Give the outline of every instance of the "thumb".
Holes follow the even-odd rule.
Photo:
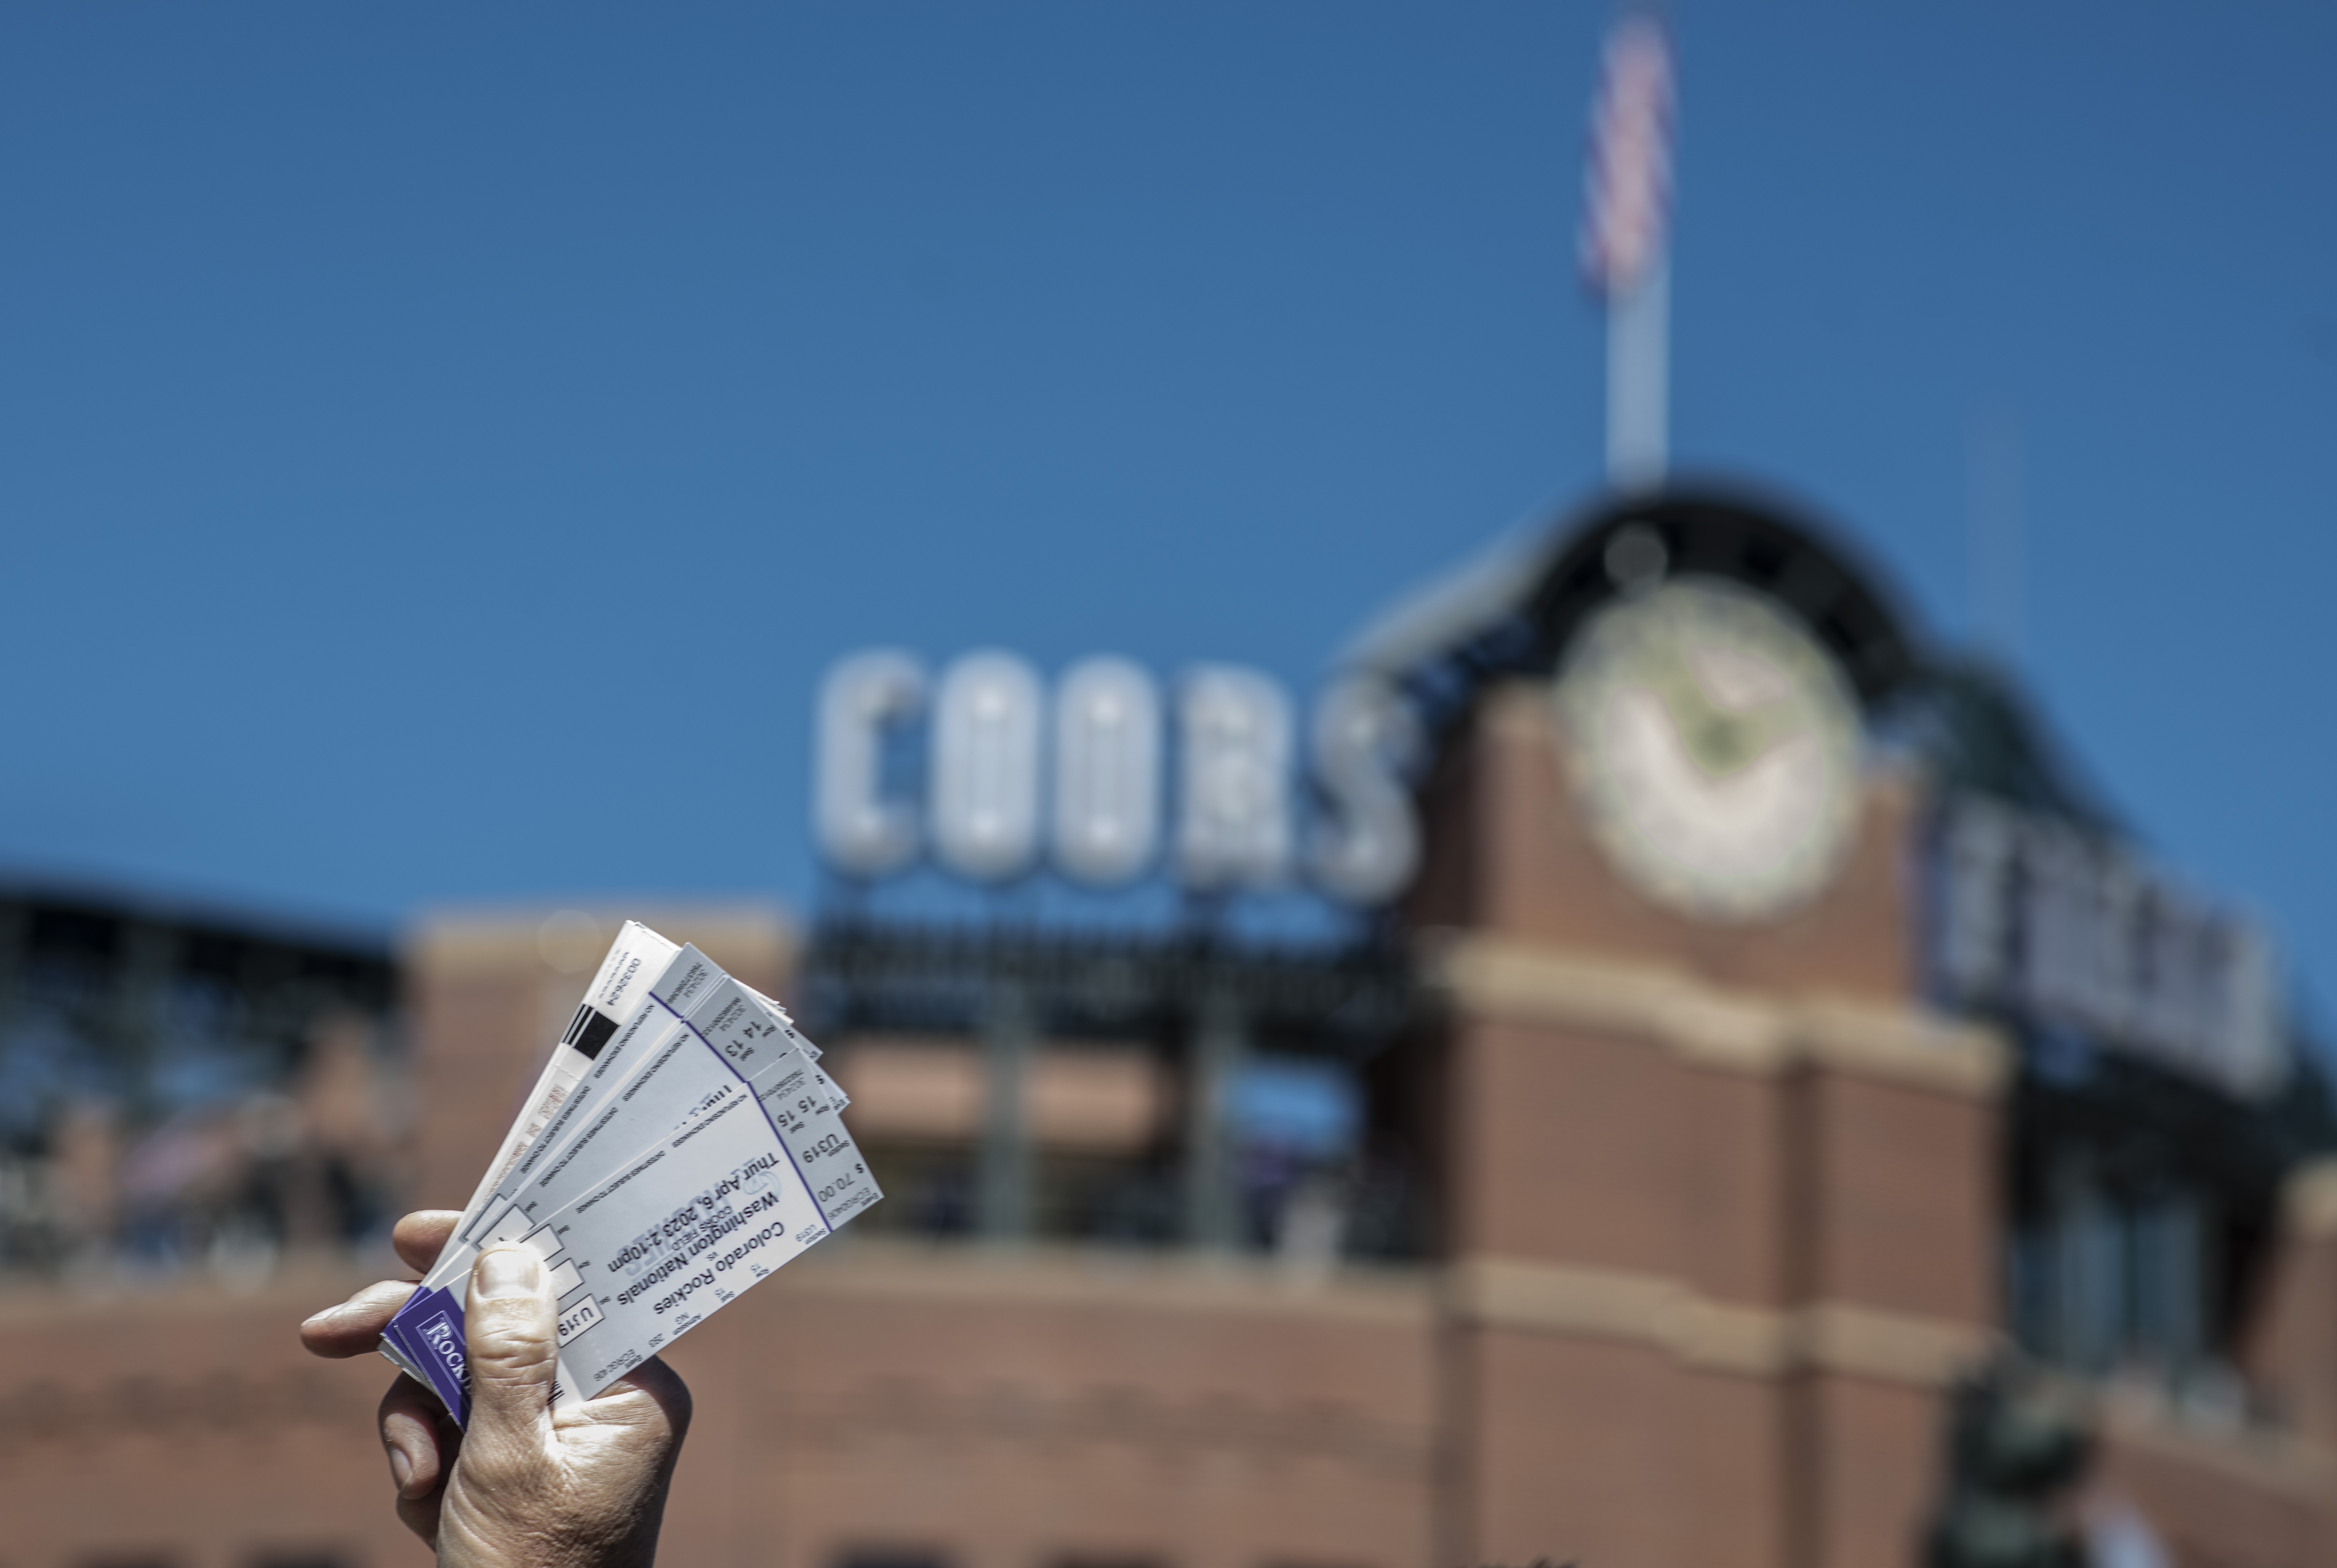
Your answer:
[[[475,1262],[469,1285],[465,1330],[471,1409],[464,1446],[514,1459],[544,1451],[551,1445],[551,1399],[557,1363],[556,1305],[540,1257],[524,1245],[502,1245],[483,1251]]]

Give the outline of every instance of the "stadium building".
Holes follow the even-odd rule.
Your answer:
[[[1548,1561],[1647,1568],[1794,1568],[2055,1560],[1974,1553],[2075,1530],[2102,1563],[2301,1568],[2337,1555],[2337,1129],[2264,932],[2157,867],[2067,764],[2007,678],[1933,649],[1864,565],[1784,505],[1677,487],[1602,505],[1436,586],[1360,642],[1305,736],[1272,688],[1236,671],[1197,671],[1164,702],[1141,671],[1086,664],[1053,689],[999,655],[960,661],[934,686],[897,654],[851,662],[823,702],[819,831],[838,872],[807,928],[736,907],[476,914],[425,920],[405,946],[396,1006],[382,955],[23,901],[0,925],[6,1079],[64,1040],[113,1078],[42,1078],[10,1134],[0,1386],[0,1560],[12,1568],[366,1568],[419,1556],[392,1519],[369,1416],[386,1368],[303,1359],[293,1323],[367,1275],[345,1248],[393,1207],[462,1201],[622,916],[642,917],[786,999],[829,1056],[888,1200],[675,1348],[699,1406],[668,1519],[666,1561],[839,1568],[1411,1568]],[[1009,891],[937,900],[886,887],[926,860]],[[1051,882],[1144,881],[1165,860],[1180,885],[1167,901],[1049,893]],[[1265,917],[1258,885],[1304,875],[1326,896],[1311,916]],[[169,1077],[199,1013],[217,1083]]]

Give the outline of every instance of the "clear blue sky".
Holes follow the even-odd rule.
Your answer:
[[[437,900],[652,890],[809,893],[804,738],[817,671],[853,647],[1012,645],[1051,668],[1085,651],[1251,662],[1303,684],[1374,611],[1532,509],[1579,497],[1598,476],[1600,338],[1571,264],[1586,104],[1602,5],[12,5],[0,15],[0,652],[14,678],[0,781],[0,861],[386,922]],[[2337,968],[2330,825],[2337,554],[2337,9],[2327,4],[1681,5],[1683,81],[1675,440],[1687,464],[1784,485],[1851,526],[1944,638],[1970,628],[1970,460],[1976,425],[2018,431],[2027,498],[2025,668],[2055,720],[2129,818],[2192,881],[2261,903],[2323,985]],[[753,735],[722,767],[675,768],[629,721],[686,693]],[[689,828],[616,834],[627,813]]]

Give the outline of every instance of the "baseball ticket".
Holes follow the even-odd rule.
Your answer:
[[[560,1306],[557,1402],[586,1399],[882,1196],[838,1114],[847,1102],[813,1061],[817,1054],[777,1004],[726,975],[701,953],[629,924],[456,1230],[424,1282],[384,1334],[384,1354],[436,1391],[459,1420],[468,1416],[462,1315],[470,1265],[482,1247],[520,1240],[544,1257]]]

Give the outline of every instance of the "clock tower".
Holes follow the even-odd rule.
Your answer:
[[[1560,1540],[1588,1563],[1807,1568],[1906,1561],[1934,1494],[1941,1392],[1992,1348],[1998,1315],[1994,1179],[2005,1052],[1994,1035],[1937,1014],[1923,1001],[1912,846],[1922,785],[1871,737],[1912,661],[1890,608],[1846,558],[1770,510],[1726,497],[1675,494],[1621,505],[1521,570],[1502,613],[1481,620],[1414,670],[1446,702],[1424,799],[1429,854],[1409,912],[1441,990],[1445,1247],[1453,1263],[1457,1473],[1443,1561],[1525,1562]]]

